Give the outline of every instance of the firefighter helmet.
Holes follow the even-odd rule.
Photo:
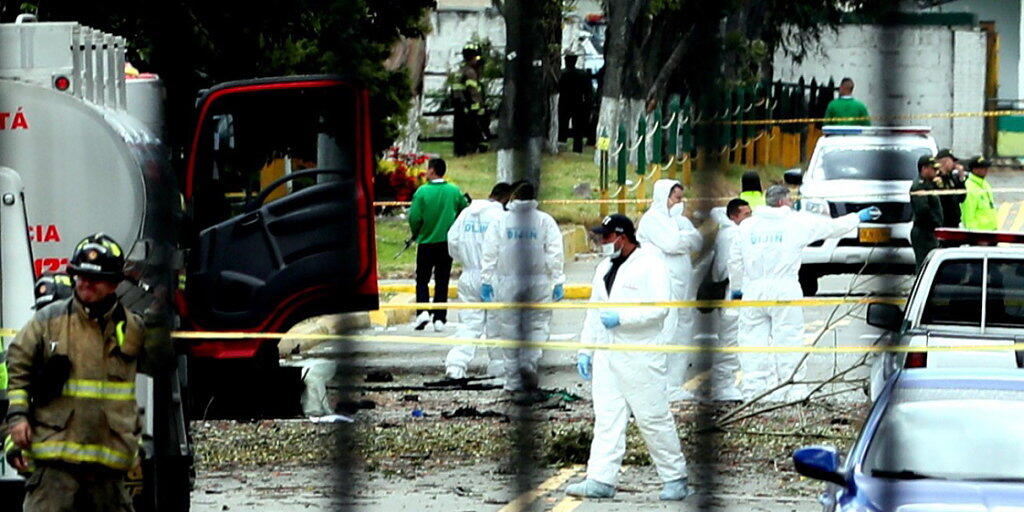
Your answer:
[[[73,286],[71,278],[67,273],[49,273],[43,275],[36,281],[34,290],[35,296],[35,303],[33,308],[38,310],[55,301],[70,297],[73,292]]]
[[[123,251],[117,242],[103,233],[96,233],[86,237],[78,244],[70,261],[67,266],[67,272],[72,275],[79,275],[92,278],[113,281],[122,281],[125,262]]]
[[[474,58],[481,57],[482,53],[479,44],[473,43],[467,43],[462,50],[462,55],[464,60],[473,60]]]

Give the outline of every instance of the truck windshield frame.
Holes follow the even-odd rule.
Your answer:
[[[917,177],[916,161],[920,156],[931,155],[931,150],[927,146],[919,145],[879,144],[877,145],[840,146],[824,149],[818,161],[817,174],[823,180],[893,181],[911,181]],[[898,161],[899,168],[894,170],[880,167],[883,162],[887,162]]]
[[[987,328],[1024,328],[1024,259],[986,256],[982,257],[949,259],[941,262],[935,273],[921,315],[921,324],[932,325],[978,327],[983,334]]]

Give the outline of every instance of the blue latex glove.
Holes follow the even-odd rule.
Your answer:
[[[483,302],[492,302],[494,297],[494,291],[492,285],[488,284],[482,284],[481,289],[481,298]]]
[[[558,301],[562,300],[565,296],[564,287],[561,283],[554,286],[553,295],[553,300]]]
[[[868,208],[863,209],[858,212],[859,218],[862,222],[872,221],[880,218],[882,212],[877,206],[873,206]]]
[[[731,300],[741,300],[743,296],[743,294],[741,290],[733,290],[731,293]]]
[[[600,319],[603,325],[608,329],[612,329],[620,325],[620,318],[618,313],[613,311],[605,311],[600,314]]]
[[[580,376],[585,380],[589,381],[592,377],[592,358],[590,355],[581,353],[577,355],[577,369]]]

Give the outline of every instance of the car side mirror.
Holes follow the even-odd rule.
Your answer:
[[[789,185],[795,185],[797,186],[802,185],[802,180],[803,170],[799,168],[794,168],[789,170],[785,171],[784,176],[784,182]]]
[[[877,303],[872,303],[868,305],[867,316],[867,322],[869,325],[890,331],[898,331],[902,328],[904,317],[904,312],[897,306],[893,304]]]
[[[826,446],[813,446],[797,449],[793,454],[793,460],[796,471],[800,474],[809,478],[837,484],[846,487],[845,475],[839,470],[839,454],[835,448]]]

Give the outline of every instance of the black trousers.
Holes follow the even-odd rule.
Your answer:
[[[429,290],[429,281],[433,275],[435,286],[434,303],[443,303],[447,302],[450,277],[453,260],[449,254],[447,242],[419,244],[417,248],[416,275],[416,299],[418,303],[425,303],[430,301]],[[447,309],[431,310],[433,320],[447,321]],[[423,311],[419,309],[417,316]]]

